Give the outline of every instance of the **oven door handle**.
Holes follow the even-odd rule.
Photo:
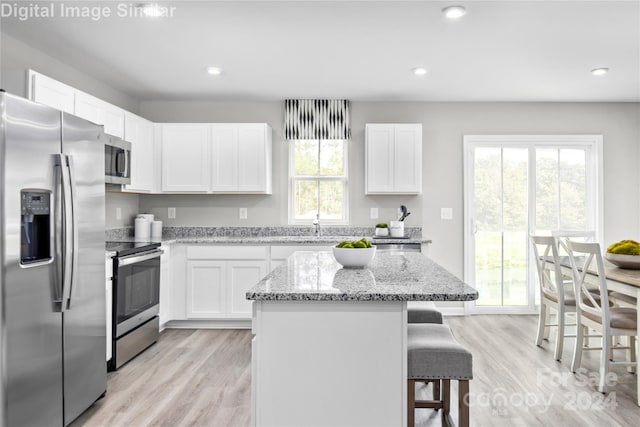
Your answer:
[[[160,249],[140,254],[135,254],[118,258],[118,266],[125,266],[137,263],[159,257],[165,252],[161,249]]]

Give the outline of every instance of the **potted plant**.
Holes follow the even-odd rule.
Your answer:
[[[375,236],[378,237],[385,237],[389,235],[388,225],[385,223],[380,223],[376,225],[375,232]]]

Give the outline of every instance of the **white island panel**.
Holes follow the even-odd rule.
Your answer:
[[[256,301],[256,336],[253,342],[253,395],[253,426],[394,426],[406,424],[405,404],[406,400],[406,302],[396,301]]]

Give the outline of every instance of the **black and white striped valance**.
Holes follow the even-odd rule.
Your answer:
[[[350,122],[350,102],[347,100],[335,100],[309,99],[303,100],[297,99],[295,100],[285,100],[285,112],[284,135],[285,139],[290,140],[313,139],[340,139],[345,140],[350,139],[351,135]]]

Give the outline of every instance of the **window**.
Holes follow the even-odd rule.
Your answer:
[[[513,312],[533,312],[536,302],[538,287],[530,251],[529,234],[551,235],[553,230],[572,231],[595,231],[597,237],[602,235],[602,137],[598,135],[531,135],[497,136],[468,135],[464,140],[465,206],[465,282],[474,283],[481,297],[467,306],[471,311],[488,313]]]
[[[347,145],[345,140],[295,140],[290,142],[289,162],[290,166],[289,219],[289,224],[310,224],[318,214],[322,224],[348,224],[347,193]]]

